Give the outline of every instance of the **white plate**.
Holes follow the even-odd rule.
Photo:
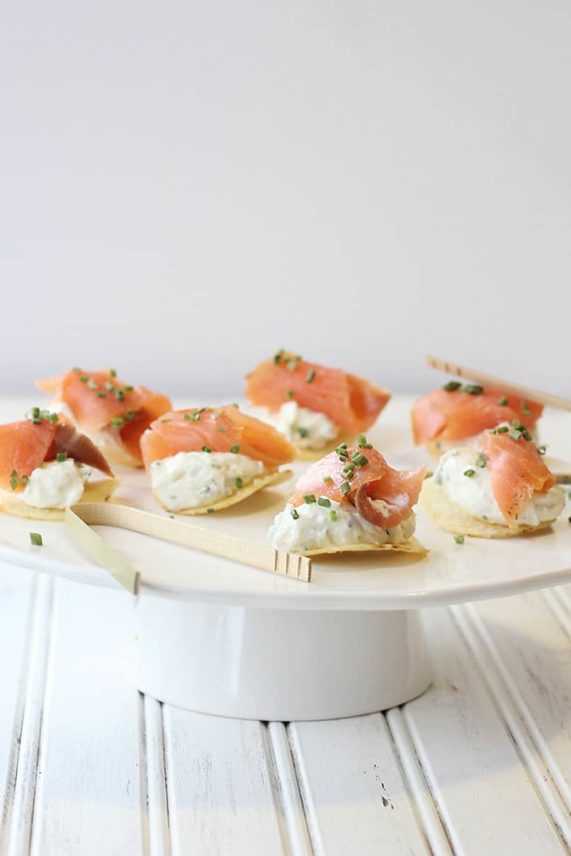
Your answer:
[[[349,554],[314,560],[313,582],[307,585],[136,534],[107,528],[101,530],[107,542],[120,551],[141,573],[144,587],[159,594],[203,601],[278,608],[384,610],[432,606],[511,594],[571,581],[571,528],[568,508],[551,531],[531,537],[500,540],[467,539],[463,545],[456,544],[451,535],[440,530],[419,510],[417,536],[430,552],[426,558],[416,558],[401,554]],[[0,560],[94,584],[115,585],[108,575],[85,559],[68,539],[61,524],[26,521],[0,514]],[[262,543],[275,513],[280,510],[293,486],[293,482],[259,494],[239,505],[211,516],[189,518],[194,523]],[[369,435],[394,465],[417,464],[424,456],[410,447],[406,401],[392,402],[378,427]],[[127,471],[118,495],[141,507],[159,512],[148,490],[144,472]],[[549,440],[558,456],[565,457],[565,443],[570,419],[566,414],[552,414],[542,428],[542,441]],[[45,547],[35,548],[29,544],[29,531],[42,532]]]

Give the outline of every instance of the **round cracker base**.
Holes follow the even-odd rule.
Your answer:
[[[421,493],[421,501],[424,508],[432,520],[442,528],[454,534],[465,535],[481,538],[501,538],[514,537],[548,529],[555,520],[544,521],[536,527],[523,524],[510,525],[495,524],[469,515],[455,504],[449,497],[443,486],[436,483],[432,479],[428,479],[424,483]]]
[[[357,544],[342,546],[334,546],[313,550],[303,552],[302,555],[309,557],[337,554],[349,552],[399,552],[422,556],[426,555],[428,551],[416,538],[412,538],[408,541],[400,544],[387,543],[382,545],[377,545],[361,543]]]
[[[23,502],[16,493],[12,494],[4,490],[0,490],[0,512],[26,519],[49,521],[63,521],[65,512],[63,509],[33,507]],[[119,483],[119,479],[101,479],[86,484],[83,494],[79,501],[81,503],[108,502]]]
[[[282,470],[260,476],[231,495],[223,498],[214,503],[187,509],[173,511],[162,504],[155,494],[156,501],[167,511],[180,515],[191,516],[210,513],[230,507],[246,499],[261,490],[267,487],[277,485],[290,479],[294,473],[290,470]]]

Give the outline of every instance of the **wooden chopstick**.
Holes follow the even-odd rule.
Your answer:
[[[527,401],[542,404],[571,412],[571,400],[570,400],[531,388],[519,385],[476,370],[471,369],[433,356],[426,356],[426,362],[428,366],[442,372],[460,377],[466,380],[475,381],[483,385],[495,387],[518,396]]]
[[[311,582],[312,560],[305,556],[277,550],[265,545],[260,545],[182,521],[158,515],[128,506],[111,503],[79,503],[66,510],[65,523],[69,535],[88,555],[105,568],[126,588],[133,593],[138,591],[139,574],[117,553],[105,544],[91,526],[104,525],[122,528],[185,546],[303,582]]]

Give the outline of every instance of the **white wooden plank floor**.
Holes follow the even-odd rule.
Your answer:
[[[374,855],[459,854],[463,856],[554,856],[571,852],[571,588],[425,612],[426,628],[435,663],[435,685],[422,697],[392,711],[339,721],[283,724],[234,721],[188,713],[141,696],[128,684],[125,667],[129,641],[128,596],[0,566],[0,853],[4,856],[78,856],[210,854]]]

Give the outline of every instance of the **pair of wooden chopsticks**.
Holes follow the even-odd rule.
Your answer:
[[[311,582],[312,560],[306,556],[275,550],[268,546],[248,542],[238,538],[127,506],[111,503],[79,503],[66,510],[65,521],[66,530],[74,542],[98,564],[105,568],[121,585],[133,594],[138,594],[140,575],[120,554],[107,545],[91,526],[104,525],[126,529],[205,552],[296,580]]]

